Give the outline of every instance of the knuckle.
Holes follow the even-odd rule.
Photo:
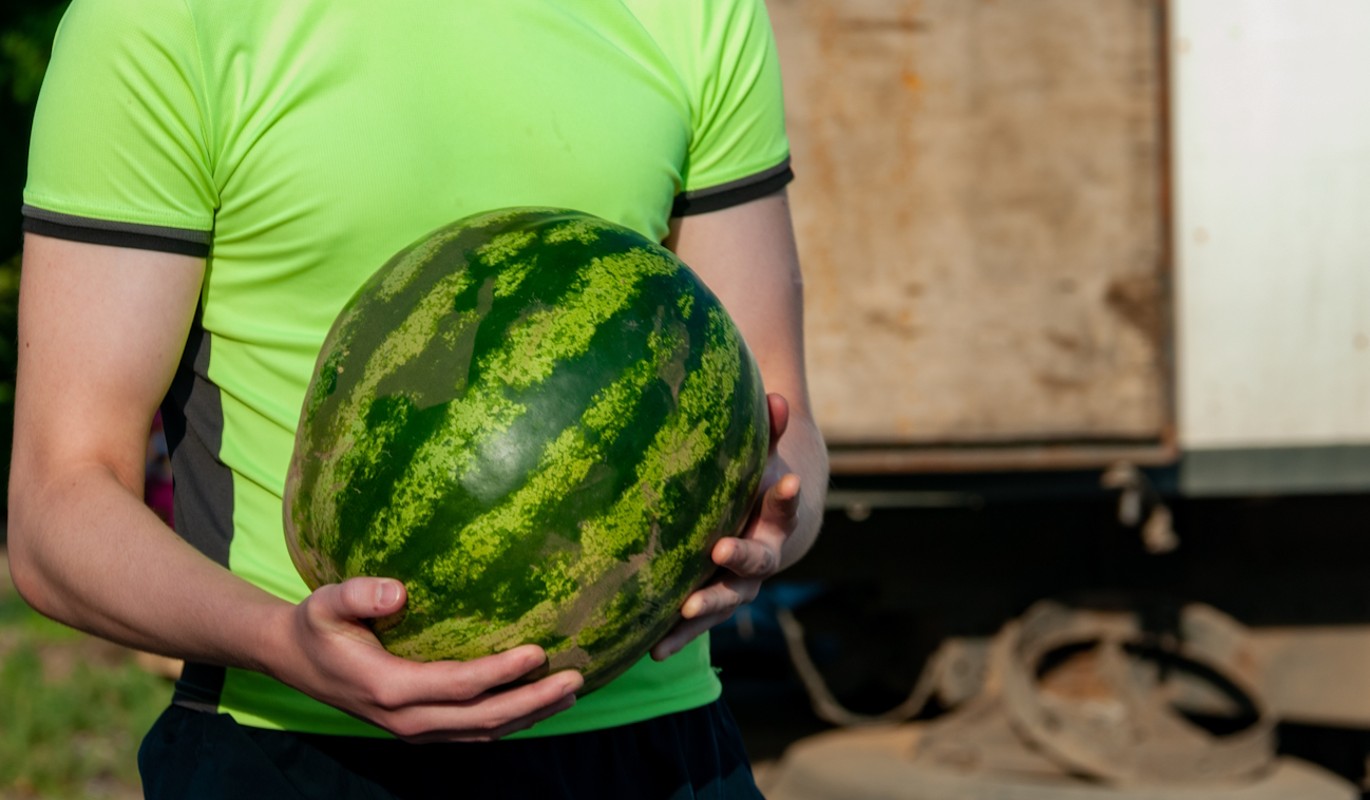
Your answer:
[[[299,611],[305,623],[316,628],[325,616],[326,602],[325,590],[321,589],[307,597],[298,606]]]
[[[318,607],[322,604],[307,603],[302,606],[297,618],[297,629],[300,635],[309,639],[317,639],[326,635],[331,627],[324,611]]]
[[[742,562],[740,566],[742,576],[749,576],[757,574],[764,571],[768,567],[770,553],[767,548],[761,547],[753,547],[748,550],[746,557]]]
[[[388,684],[382,683],[380,684],[369,684],[364,687],[364,695],[368,703],[374,707],[390,712],[398,711],[405,705],[396,689]]]

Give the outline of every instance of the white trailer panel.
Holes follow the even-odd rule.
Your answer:
[[[1333,445],[1370,443],[1370,46],[1370,3],[1353,0],[1174,0],[1173,43],[1177,206],[1179,439],[1186,450]]]

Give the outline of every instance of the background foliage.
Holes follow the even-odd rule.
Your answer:
[[[34,107],[50,55],[53,34],[70,0],[5,0],[0,5],[0,477],[7,485],[9,457],[12,438],[14,377],[15,372],[17,300],[20,264],[21,234],[20,211]],[[4,503],[4,494],[0,492],[0,508]],[[0,541],[3,541],[3,525],[0,525]]]
[[[133,800],[142,796],[135,757],[142,736],[165,706],[170,692],[166,680],[139,666],[127,650],[74,631],[34,613],[15,593],[0,549],[0,800]]]

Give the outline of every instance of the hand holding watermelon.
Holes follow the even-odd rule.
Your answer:
[[[341,583],[322,586],[295,608],[286,640],[296,645],[278,653],[279,658],[270,671],[277,677],[312,696],[377,725],[410,742],[493,740],[522,729],[573,705],[583,682],[578,672],[564,671],[514,688],[500,689],[546,667],[547,657],[543,649],[532,644],[464,662],[446,661],[420,663],[389,654],[380,644],[364,620],[396,613],[405,603],[404,587],[396,580],[355,577]]]

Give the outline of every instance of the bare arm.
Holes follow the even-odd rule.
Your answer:
[[[783,191],[730,209],[675,220],[667,245],[701,276],[733,316],[758,362],[771,402],[773,450],[762,487],[765,493],[760,512],[740,538],[722,540],[711,554],[726,576],[687,599],[681,612],[687,621],[653,650],[656,657],[665,657],[708,628],[727,618],[739,605],[754,599],[762,581],[799,560],[811,548],[821,524],[828,480],[827,450],[811,411],[805,371],[802,310],[803,289],[787,196]]]
[[[546,657],[538,647],[524,647],[474,662],[418,664],[386,654],[359,620],[394,612],[405,602],[398,582],[364,578],[322,588],[296,607],[232,575],[188,545],[142,504],[144,453],[152,416],[172,377],[199,298],[205,265],[193,257],[28,237],[20,293],[19,367],[10,496],[9,557],[16,587],[37,610],[64,623],[125,644],[183,658],[265,672],[316,697],[413,740],[491,738],[524,727],[573,703],[580,676],[566,672],[509,692],[488,691],[540,667]]]

